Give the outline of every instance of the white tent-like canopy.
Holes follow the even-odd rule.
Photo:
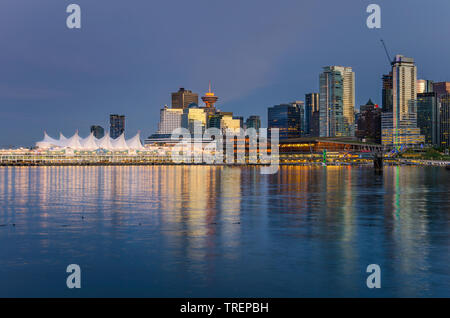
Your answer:
[[[133,138],[126,140],[126,143],[130,149],[137,150],[143,150],[145,149],[142,145],[140,138],[140,133],[138,132]]]
[[[67,141],[68,139],[61,133],[60,132],[59,144],[60,144],[64,145]]]
[[[112,139],[110,138],[109,133],[106,133],[105,136],[100,139],[96,139],[96,141],[98,149],[104,149],[106,150],[113,149],[112,143],[111,142]]]
[[[84,151],[93,151],[98,149],[102,149],[110,151],[142,150],[145,150],[140,140],[140,135],[139,133],[131,139],[126,140],[124,134],[115,139],[110,138],[108,132],[102,139],[98,139],[91,133],[87,138],[81,138],[77,131],[72,137],[66,138],[61,132],[58,140],[48,136],[46,132],[44,132],[44,139],[36,143],[36,147],[42,149],[67,148]]]
[[[114,150],[128,150],[129,148],[126,142],[124,135],[124,133],[123,133],[117,138],[112,140],[111,143],[112,145]]]
[[[49,148],[58,147],[59,145],[59,140],[53,139],[52,137],[48,136],[46,132],[44,132],[44,138],[43,140],[36,143],[36,146],[39,148]]]
[[[98,147],[93,133],[92,132],[89,136],[81,140],[80,143],[82,147],[82,149],[87,150],[94,150],[98,149]]]
[[[60,146],[61,147],[66,148],[70,148],[76,150],[82,150],[83,148],[80,141],[81,141],[81,139],[78,134],[78,132],[76,132],[73,136],[68,139],[65,143],[61,141]]]

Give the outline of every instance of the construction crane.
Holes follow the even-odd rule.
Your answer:
[[[383,44],[384,49],[386,53],[387,59],[388,57],[389,64],[391,64],[392,60],[390,56],[385,43],[383,39],[381,39],[381,43]]]

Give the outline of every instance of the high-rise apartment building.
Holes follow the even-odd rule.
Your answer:
[[[120,135],[124,133],[125,129],[125,115],[111,114],[110,117],[110,137],[114,139],[118,138]]]
[[[90,128],[91,133],[93,133],[94,137],[98,139],[100,139],[104,137],[104,128],[100,126],[96,125],[92,125]]]
[[[354,136],[354,116],[355,94],[355,75],[351,67],[335,66],[324,67],[324,71],[320,74],[319,81],[320,92],[319,99],[320,121],[320,136],[325,137],[348,136]]]
[[[181,88],[176,92],[172,93],[172,108],[177,109],[182,109],[187,108],[190,104],[194,104],[193,103],[198,105],[199,100],[198,98],[198,94],[194,93],[190,90],[187,90],[183,88]]]
[[[382,115],[382,144],[386,146],[391,146],[395,147],[403,145],[408,146],[415,146],[419,144],[423,144],[425,140],[424,136],[420,134],[420,130],[417,126],[417,106],[416,102],[417,94],[417,69],[413,59],[405,57],[401,55],[397,55],[392,63],[392,111],[385,110]],[[386,84],[385,77],[383,77],[383,92]],[[391,102],[387,100],[385,101],[388,105]]]

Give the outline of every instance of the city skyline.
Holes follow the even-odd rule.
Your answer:
[[[251,24],[245,21],[254,6],[254,2],[238,5],[237,26],[248,32],[241,34],[229,31],[226,17],[233,13],[226,4],[217,4],[216,10],[224,12],[224,17],[205,30],[195,23],[183,24],[189,43],[182,39],[183,55],[173,50],[163,50],[165,54],[154,53],[155,45],[162,47],[179,29],[181,22],[176,21],[161,32],[149,22],[141,19],[137,11],[147,8],[147,4],[137,3],[134,9],[126,9],[137,20],[126,25],[122,21],[117,28],[108,29],[114,19],[120,18],[118,2],[112,2],[105,15],[101,3],[80,2],[84,9],[97,18],[86,21],[79,33],[70,33],[56,22],[61,18],[57,8],[49,9],[51,1],[43,1],[38,5],[32,5],[35,13],[32,17],[27,11],[23,20],[12,20],[6,16],[12,11],[24,9],[24,4],[2,4],[3,23],[10,24],[3,35],[10,45],[1,55],[8,62],[0,84],[1,114],[5,121],[4,131],[8,138],[0,140],[0,146],[16,145],[31,146],[45,129],[53,136],[61,131],[68,135],[76,129],[87,134],[92,124],[108,127],[108,115],[114,113],[126,114],[128,131],[131,136],[140,129],[143,136],[148,136],[157,130],[159,111],[164,104],[170,104],[170,93],[182,86],[202,94],[210,79],[214,85],[214,90],[220,98],[216,107],[246,118],[251,115],[261,116],[262,127],[267,125],[267,107],[302,99],[307,92],[318,92],[318,75],[325,65],[349,65],[355,73],[356,100],[354,106],[363,105],[369,98],[381,105],[381,76],[390,70],[379,39],[384,38],[392,55],[399,54],[413,57],[418,65],[418,78],[431,79],[437,82],[449,80],[450,64],[444,60],[436,64],[437,56],[450,49],[446,43],[440,43],[438,52],[436,43],[425,36],[427,32],[443,29],[449,24],[445,19],[434,19],[425,25],[415,26],[413,20],[427,14],[439,14],[450,7],[447,2],[439,1],[430,8],[421,6],[420,1],[411,1],[408,6],[381,1],[383,24],[381,30],[369,30],[365,25],[367,3],[349,4],[337,4],[327,0],[323,5],[312,3],[287,3],[282,6],[269,5],[273,12]],[[337,46],[334,52],[325,52],[324,45],[334,45],[340,41],[358,43],[351,51],[343,46]],[[320,25],[313,19],[331,12],[348,17],[347,21],[333,17]],[[200,14],[205,8],[200,3],[184,9]],[[126,40],[136,29],[149,30],[150,34],[134,34],[133,43]],[[56,36],[61,47],[55,47],[48,39]],[[211,38],[211,47],[201,43],[201,38]],[[303,22],[298,27],[291,17],[296,15]],[[211,54],[220,40],[219,55]],[[326,33],[336,25],[343,31]],[[164,14],[168,9],[164,3],[159,8]],[[261,36],[266,29],[271,31],[266,38]],[[265,22],[270,16],[272,23],[266,27]],[[412,34],[404,34],[404,29],[409,27]],[[105,37],[97,43],[99,35]],[[398,26],[395,17],[402,21]],[[161,17],[152,23],[162,22]],[[111,45],[118,50],[111,52]],[[242,47],[235,55],[233,51]]]

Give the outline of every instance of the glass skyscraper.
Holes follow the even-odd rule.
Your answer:
[[[249,117],[248,117],[246,121],[246,129],[252,128],[256,130],[258,132],[261,127],[261,123],[260,116],[257,116],[253,115]]]
[[[118,138],[123,132],[124,134],[125,126],[125,115],[111,114],[110,117],[110,137],[114,139]]]
[[[91,134],[92,133],[93,133],[95,138],[100,139],[104,137],[104,128],[100,126],[96,125],[94,125],[90,127]]]
[[[293,138],[301,137],[300,130],[300,117],[299,108],[291,104],[283,104],[277,105],[268,108],[268,123],[269,133],[271,128],[279,128],[279,139]]]
[[[391,112],[392,114],[393,93],[392,72],[388,73],[390,74],[383,75],[382,80],[382,111],[385,112]]]
[[[355,94],[355,87],[354,83],[355,75],[351,67],[333,66],[324,67],[324,72],[320,74],[319,79],[320,94],[319,99],[320,123],[320,137],[350,136],[354,136],[354,116]]]
[[[310,93],[305,95],[305,111],[309,118],[308,119],[307,126],[305,130],[308,136],[314,136],[319,137],[319,124],[320,120],[319,103],[319,93]]]
[[[420,129],[420,133],[425,136],[425,143],[431,145],[439,145],[439,109],[435,92],[426,92],[417,94],[417,125]]]

